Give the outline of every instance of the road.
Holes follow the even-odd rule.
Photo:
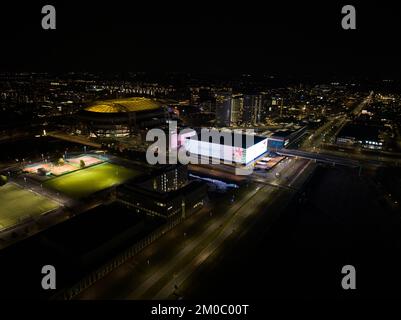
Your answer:
[[[240,188],[235,195],[235,200],[230,196],[223,200],[219,200],[212,209],[212,214],[208,208],[189,218],[157,241],[146,248],[135,257],[112,272],[76,297],[78,299],[148,299],[171,298],[175,288],[179,289],[182,284],[188,282],[201,264],[206,263],[211,256],[217,252],[224,253],[224,247],[227,242],[231,242],[234,235],[238,232],[242,233],[252,228],[250,222],[258,216],[274,213],[268,211],[269,206],[284,193],[292,196],[296,192],[266,184],[252,182]],[[311,162],[306,160],[293,160],[283,164],[280,177],[284,185],[291,185],[294,190],[302,185],[315,165]]]
[[[348,118],[346,114],[338,116],[332,117],[327,122],[319,128],[306,139],[300,147],[301,150],[308,151],[319,152],[322,145],[327,142],[334,142],[335,138],[338,133],[348,121]],[[373,92],[370,92],[370,94],[358,104],[355,107],[350,113],[352,115],[357,115],[361,113],[365,106],[371,103],[373,95]]]
[[[222,225],[220,233],[210,240],[207,245],[202,247],[202,249],[196,257],[184,264],[182,269],[163,286],[151,299],[159,299],[172,298],[177,294],[173,292],[176,288],[181,291],[184,284],[188,288],[191,275],[195,273],[200,266],[204,263],[211,262],[210,259],[215,255],[224,254],[225,244],[231,241],[236,241],[239,233],[243,234],[252,230],[257,216],[263,215],[267,212],[271,215],[273,214],[265,209],[270,207],[271,203],[278,199],[278,193],[283,193],[276,188],[269,186],[263,186],[234,213],[231,218]],[[297,183],[299,177],[309,169],[310,163],[308,162],[293,173],[293,178],[288,184]],[[252,210],[249,209],[252,205]]]
[[[356,167],[369,165],[373,166],[382,165],[393,165],[400,166],[401,162],[396,154],[392,153],[376,151],[376,153],[363,150],[353,147],[349,149],[345,146],[341,146],[335,145],[335,140],[338,133],[348,121],[347,115],[341,115],[332,118],[308,137],[297,149],[287,149],[279,150],[278,153],[287,156],[300,157],[326,163],[337,164]],[[372,100],[373,92],[369,92],[371,93],[351,111],[350,115],[357,116]]]

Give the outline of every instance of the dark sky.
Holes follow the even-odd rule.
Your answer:
[[[1,49],[0,54],[0,70],[17,71],[186,71],[224,72],[242,71],[302,74],[333,74],[379,76],[399,76],[401,72],[399,43],[401,19],[394,1],[353,3],[357,10],[357,30],[344,31],[341,27],[341,7],[349,2],[325,1],[278,1],[274,4],[269,1],[241,1],[239,5],[231,1],[149,1],[117,0],[104,2],[96,1],[15,1],[1,5],[0,22]],[[57,30],[41,30],[41,7],[45,4],[53,4],[57,11]]]

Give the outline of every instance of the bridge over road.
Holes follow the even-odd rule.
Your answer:
[[[336,165],[340,165],[352,167],[358,167],[366,165],[377,166],[381,166],[384,164],[383,161],[365,158],[363,159],[345,158],[340,156],[323,153],[319,153],[300,150],[290,149],[282,149],[275,152],[278,154],[284,156],[303,158],[313,160],[316,162],[326,163]]]

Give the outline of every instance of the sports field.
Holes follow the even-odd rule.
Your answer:
[[[47,181],[43,185],[46,187],[57,191],[73,198],[77,199],[86,197],[94,193],[123,183],[129,179],[137,176],[141,174],[141,172],[130,169],[110,163],[103,163],[94,166],[60,176]]]
[[[85,166],[90,166],[104,162],[104,161],[96,157],[88,155],[82,155],[77,157],[68,159],[63,164],[59,164],[40,162],[26,166],[22,171],[32,174],[37,174],[39,169],[43,169],[47,172],[55,176],[59,176],[67,173],[81,169],[80,166],[81,160],[85,162]]]
[[[59,207],[58,203],[11,183],[8,183],[0,188],[0,230],[16,225],[22,220],[27,218],[41,215],[41,214],[55,209]]]
[[[98,164],[104,162],[104,161],[96,157],[85,155],[83,155],[78,157],[67,159],[68,163],[79,165],[81,160],[84,161],[84,162],[86,166],[90,166],[96,164]]]
[[[36,174],[40,168],[41,168],[52,174],[56,176],[64,174],[68,172],[74,171],[79,169],[78,167],[67,163],[60,165],[56,165],[48,163],[39,163],[37,164],[28,166],[24,168],[24,172]]]

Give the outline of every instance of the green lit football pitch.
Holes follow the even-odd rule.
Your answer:
[[[96,192],[109,188],[113,186],[122,184],[128,180],[141,174],[141,172],[130,169],[117,165],[109,163],[104,163],[97,165],[57,177],[45,182],[44,187],[55,190],[58,192],[73,198],[78,199],[86,197]]]
[[[59,206],[56,202],[11,183],[8,183],[0,188],[0,230],[6,228],[19,224],[19,222],[27,218],[34,217],[58,208]]]

